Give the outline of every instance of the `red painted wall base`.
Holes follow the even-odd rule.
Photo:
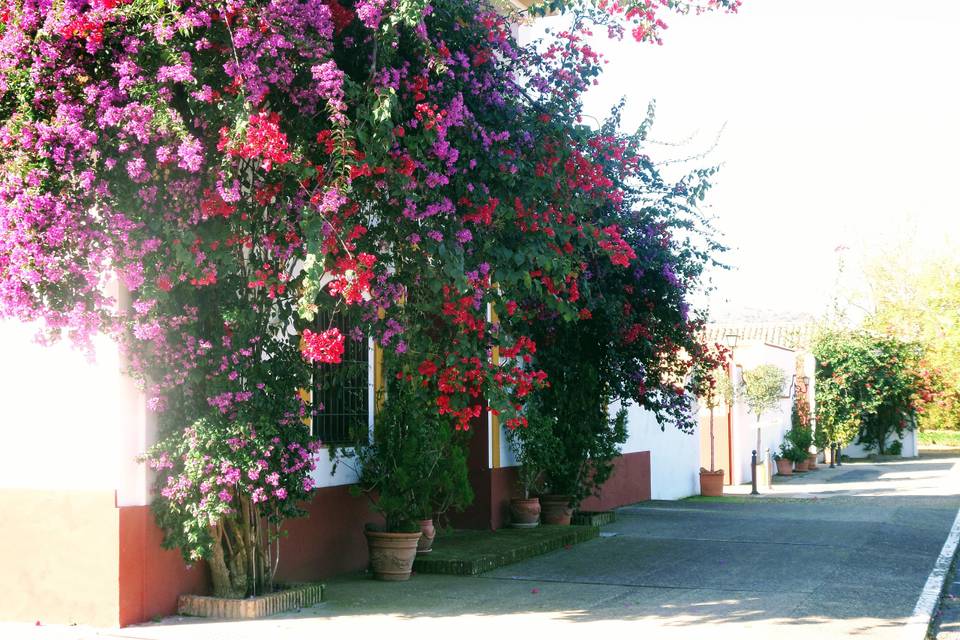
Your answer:
[[[318,580],[340,574],[364,569],[368,561],[366,542],[363,532],[366,523],[383,523],[370,509],[367,499],[350,495],[348,486],[319,489],[307,507],[308,517],[287,521],[289,535],[281,541],[278,580],[291,582]],[[175,613],[178,596],[183,593],[206,594],[209,587],[208,571],[203,562],[188,568],[178,552],[161,549],[162,535],[148,507],[120,507],[120,625],[128,625]],[[509,525],[509,502],[511,497],[519,495],[516,467],[496,469],[475,469],[470,473],[477,499],[468,512],[452,517],[455,527],[497,529]],[[614,473],[604,486],[600,497],[585,500],[580,509],[590,511],[605,510],[650,499],[650,452],[629,453],[616,460]]]
[[[119,625],[124,626],[175,613],[179,594],[203,594],[209,593],[209,572],[204,562],[188,567],[177,550],[164,550],[161,546],[163,536],[149,507],[121,507],[120,511],[120,526]],[[278,580],[291,582],[319,580],[339,574],[364,569],[368,560],[366,542],[363,532],[366,522],[375,523],[379,519],[370,511],[366,499],[350,496],[348,486],[317,489],[311,503],[306,506],[307,517],[287,521],[288,536],[281,541]]]

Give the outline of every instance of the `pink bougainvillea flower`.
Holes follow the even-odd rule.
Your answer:
[[[309,329],[304,329],[302,336],[301,351],[307,362],[335,364],[341,362],[344,351],[344,337],[336,327],[320,333],[314,332]]]

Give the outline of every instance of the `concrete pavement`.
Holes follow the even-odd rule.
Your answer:
[[[329,581],[329,600],[311,609],[254,622],[214,622],[183,618],[118,630],[63,628],[0,627],[0,637],[69,639],[116,638],[158,640],[333,637],[337,633],[362,638],[382,631],[401,638],[437,633],[477,635],[537,633],[569,638],[616,632],[642,638],[840,638],[858,636],[874,639],[900,638],[960,506],[960,458],[924,458],[914,461],[846,464],[838,470],[822,470],[777,484],[765,497],[644,503],[619,510],[617,522],[603,528],[602,538],[472,578],[420,575],[408,583],[390,584],[355,576]]]

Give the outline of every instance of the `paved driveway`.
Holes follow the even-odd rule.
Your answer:
[[[822,470],[775,485],[771,494],[759,499],[733,497],[719,501],[652,502],[619,510],[617,522],[604,528],[602,538],[474,578],[418,575],[407,584],[388,584],[355,577],[331,581],[328,602],[298,613],[250,623],[215,623],[184,619],[114,631],[49,629],[36,637],[81,638],[204,639],[365,637],[382,631],[393,637],[449,637],[553,635],[584,638],[607,632],[634,638],[901,638],[903,621],[911,614],[960,506],[960,458],[924,458],[917,461],[846,465],[836,470]]]

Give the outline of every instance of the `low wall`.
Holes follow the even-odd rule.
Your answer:
[[[3,523],[0,527],[0,588],[5,596],[0,601],[0,620],[68,624],[81,623],[102,626],[117,626],[119,619],[118,588],[119,581],[118,546],[118,512],[113,491],[59,491],[20,489],[0,489],[0,511],[3,515]]]

